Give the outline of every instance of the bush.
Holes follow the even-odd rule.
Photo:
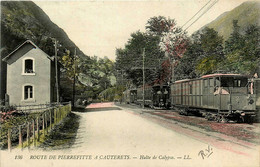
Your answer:
[[[9,119],[11,119],[16,112],[17,114],[16,108],[14,106],[11,106],[7,107],[0,107],[0,116],[1,118],[0,122],[2,123]]]

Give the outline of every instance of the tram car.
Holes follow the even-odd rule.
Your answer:
[[[130,103],[135,103],[137,100],[137,89],[130,89]]]
[[[144,87],[144,105],[155,109],[160,109],[169,108],[170,106],[169,96],[170,94],[170,87],[167,85],[155,85],[151,86],[149,85]],[[136,92],[137,94],[136,104],[143,105],[143,87],[139,87]]]
[[[156,108],[166,108],[166,109],[170,108],[170,99],[169,101],[170,93],[170,87],[167,85],[154,85],[153,88],[153,107]]]
[[[190,112],[195,112],[199,113],[203,115],[210,120],[223,121],[236,120],[243,121],[250,120],[250,118],[255,116],[256,104],[256,94],[252,89],[252,84],[248,76],[237,74],[212,74],[203,76],[197,79],[189,79],[176,81],[171,84],[171,93],[170,98],[172,107],[175,108],[175,107],[183,114],[187,114]]]
[[[123,94],[123,102],[127,104],[131,103],[130,102],[130,90],[128,89],[124,91]]]
[[[135,103],[137,99],[137,90],[135,89],[128,89],[124,91],[123,94],[123,100],[126,104]]]
[[[138,87],[137,90],[137,95],[136,104],[141,105],[143,105],[143,102],[145,107],[146,106],[151,107],[153,103],[152,99],[153,89],[152,91],[152,86],[148,85],[145,85],[144,88],[144,102],[143,100],[143,87]]]
[[[256,122],[260,122],[260,78],[254,78],[251,80],[252,84],[251,82],[251,87],[252,93],[256,95]]]

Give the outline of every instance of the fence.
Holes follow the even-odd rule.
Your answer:
[[[8,150],[11,151],[11,150],[13,146],[17,146],[22,149],[28,146],[28,150],[31,146],[37,147],[35,146],[39,145],[40,141],[44,139],[44,136],[50,132],[53,127],[65,118],[71,111],[71,103],[67,103],[65,104],[58,104],[46,106],[45,111],[43,111],[35,118],[33,118],[22,123],[17,126],[10,128],[7,129],[7,134],[2,134],[2,130],[1,132],[1,136],[6,136]],[[42,111],[45,108],[41,108]]]
[[[52,108],[60,104],[61,103],[45,103],[47,104],[43,104],[27,105],[12,105],[12,107],[16,109],[17,112],[29,113],[36,112],[40,112],[44,111],[49,108]],[[6,108],[4,105],[3,108]],[[64,103],[62,104],[66,104],[68,103]]]

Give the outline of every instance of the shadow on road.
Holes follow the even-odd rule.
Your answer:
[[[121,110],[121,108],[117,107],[105,107],[103,108],[87,108],[85,112],[91,112],[104,111],[117,110]]]
[[[78,108],[74,109],[74,112],[95,112],[104,111],[119,110],[123,110],[121,108],[117,107],[103,107],[99,108]]]

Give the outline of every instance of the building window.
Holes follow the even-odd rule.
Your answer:
[[[35,63],[33,58],[25,58],[23,62],[23,72],[22,70],[23,75],[35,75]]]
[[[33,60],[29,59],[28,59],[26,60],[25,61],[25,69],[24,73],[33,73]]]
[[[33,86],[29,85],[25,85],[27,86],[24,86],[24,100],[28,100],[33,99]]]

